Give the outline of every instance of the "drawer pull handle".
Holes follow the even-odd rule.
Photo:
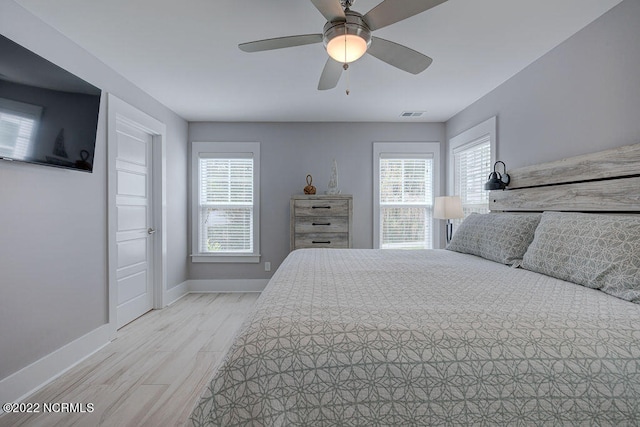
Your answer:
[[[315,226],[329,226],[332,224],[329,222],[323,223],[319,223],[313,222],[312,225]]]
[[[312,209],[331,209],[331,206],[312,206]]]
[[[332,242],[330,241],[312,241],[313,244],[329,244]]]

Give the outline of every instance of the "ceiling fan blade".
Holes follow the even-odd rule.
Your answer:
[[[318,86],[318,90],[326,90],[331,89],[336,87],[339,80],[341,76],[343,69],[343,64],[334,60],[329,57],[325,65],[322,73],[320,79]]]
[[[274,38],[250,42],[239,44],[238,47],[245,52],[254,52],[278,49],[298,46],[310,44],[321,43],[323,38],[322,34],[309,34],[305,35],[300,35]]]
[[[372,31],[382,28],[413,16],[439,5],[448,0],[385,0],[379,4],[362,17]]]
[[[341,5],[339,0],[310,0],[313,4],[320,12],[324,16],[326,20],[330,22],[335,20],[338,18],[345,21],[346,17],[344,11]]]
[[[400,69],[413,74],[417,74],[423,71],[430,66],[433,60],[429,57],[421,53],[402,45],[383,39],[376,37],[372,37],[371,44],[367,52],[380,60]]]

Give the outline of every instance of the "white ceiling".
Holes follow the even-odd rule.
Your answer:
[[[492,90],[620,2],[616,0],[450,0],[426,12],[377,31],[374,35],[408,46],[433,58],[432,66],[419,75],[412,75],[394,68],[368,55],[355,62],[334,90],[317,91],[317,83],[326,59],[326,53],[321,44],[257,53],[245,53],[236,48],[239,43],[274,37],[321,32],[325,21],[309,0],[135,0],[88,1],[84,0],[15,0],[21,5],[54,27],[181,116],[190,121],[445,121]],[[351,8],[364,14],[381,0],[356,0]],[[400,118],[402,111],[426,111],[420,118]],[[344,94],[348,80],[350,95]]]

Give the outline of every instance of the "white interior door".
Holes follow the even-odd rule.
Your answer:
[[[155,232],[153,223],[152,182],[153,136],[123,118],[117,117],[116,122],[115,197],[116,211],[116,272],[117,294],[117,328],[121,327],[152,309],[154,300],[153,271],[154,248],[153,241]]]

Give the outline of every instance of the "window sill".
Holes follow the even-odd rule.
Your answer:
[[[215,254],[200,254],[196,255],[191,255],[191,261],[194,263],[259,263],[261,255],[251,254],[244,255],[240,254],[231,254],[227,255]]]

